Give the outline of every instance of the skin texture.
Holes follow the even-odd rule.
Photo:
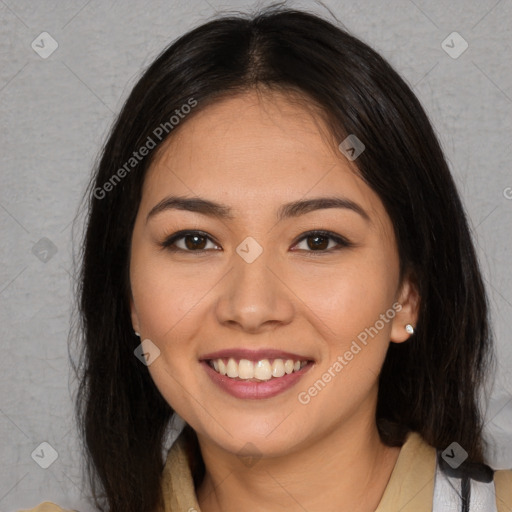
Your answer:
[[[344,158],[320,117],[287,94],[252,91],[211,104],[184,121],[159,152],[146,177],[132,238],[130,273],[132,292],[132,323],[143,339],[150,339],[162,353],[148,368],[163,397],[197,433],[207,473],[197,492],[201,511],[273,510],[373,511],[377,507],[400,450],[382,445],[375,423],[378,375],[390,342],[402,343],[409,337],[404,327],[416,322],[419,298],[414,287],[407,279],[399,281],[399,260],[392,224],[378,196],[354,173],[354,163]],[[251,401],[235,398],[214,385],[198,360],[206,353],[233,347],[256,349],[272,348],[299,354],[315,361],[314,366],[290,389],[272,398]],[[297,395],[311,387],[350,347],[358,334],[371,326],[398,301],[402,308],[307,405],[299,402]],[[221,219],[183,210],[166,210],[146,220],[149,210],[169,194],[205,198],[231,207],[233,219]],[[321,209],[277,222],[277,208],[290,201],[337,195],[359,204],[370,220],[347,208]],[[170,235],[182,229],[201,230],[213,239],[200,240],[202,252],[187,249],[183,238],[175,243],[184,250],[174,253],[160,245]],[[328,237],[320,250],[302,234],[310,230],[329,230],[348,239],[354,246],[342,247]],[[250,235],[264,250],[250,265],[236,253],[237,246]],[[240,458],[240,450],[256,460]]]

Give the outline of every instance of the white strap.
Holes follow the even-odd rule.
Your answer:
[[[475,480],[471,480],[471,499],[470,512],[497,512],[494,481],[487,483],[480,482]]]
[[[437,463],[436,468],[434,489],[433,512],[461,512],[461,479],[449,477],[442,471]]]
[[[449,476],[436,464],[433,506],[433,512],[462,512],[462,496],[461,487],[462,479]],[[470,499],[469,512],[497,512],[494,481],[484,483],[470,478]]]

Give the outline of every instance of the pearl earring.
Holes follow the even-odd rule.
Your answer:
[[[139,333],[136,331],[134,331],[134,334],[138,337],[140,337],[140,333]]]
[[[411,324],[407,324],[405,327],[406,332],[412,335],[415,331],[413,326]]]

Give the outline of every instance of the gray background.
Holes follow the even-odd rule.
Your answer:
[[[49,499],[65,507],[89,510],[81,491],[80,454],[72,416],[72,398],[75,387],[68,361],[67,339],[72,299],[72,221],[94,161],[115,116],[143,68],[173,39],[224,9],[251,9],[258,5],[251,1],[222,3],[216,0],[158,1],[28,1],[0,0],[1,45],[0,56],[0,116],[2,156],[0,199],[0,320],[2,355],[0,361],[0,510],[4,512],[30,507]],[[455,1],[393,0],[384,2],[331,0],[324,2],[348,29],[375,48],[391,62],[412,87],[427,110],[438,133],[467,208],[488,287],[498,348],[497,378],[487,409],[486,433],[491,444],[488,457],[497,468],[512,467],[512,336],[508,327],[512,312],[512,279],[511,260],[512,204],[511,139],[512,89],[511,52],[512,0]],[[58,452],[58,459],[47,469],[42,469],[30,455],[45,440]],[[468,42],[469,48],[456,59],[444,52],[442,42],[455,30]],[[58,49],[45,60],[31,48],[45,30],[58,42]],[[304,6],[329,18],[328,12],[318,3],[289,1],[288,6]],[[456,51],[461,45],[447,41]]]

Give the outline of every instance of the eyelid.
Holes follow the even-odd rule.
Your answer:
[[[313,250],[305,251],[309,253],[313,253],[322,254],[329,253],[338,249],[343,248],[353,247],[356,245],[350,241],[345,237],[336,233],[330,231],[319,229],[311,230],[301,234],[299,238],[293,243],[292,247],[296,246],[300,242],[309,237],[314,236],[319,236],[329,238],[335,241],[338,245],[338,247],[333,248],[326,250],[313,251]]]
[[[196,235],[203,237],[215,244],[215,245],[220,246],[208,233],[198,230],[188,230],[180,230],[165,238],[161,245],[162,249],[165,249],[177,252],[200,253],[210,250],[211,249],[206,249],[194,250],[196,251],[182,249],[177,247],[173,247],[173,244],[177,241],[186,237]]]
[[[322,254],[329,253],[341,248],[353,247],[356,245],[343,236],[333,232],[319,229],[315,230],[310,230],[301,234],[292,244],[292,248],[305,239],[312,236],[319,236],[329,238],[335,241],[339,246],[325,250],[320,250],[316,251],[312,250],[306,250],[298,249],[304,252]],[[186,250],[184,249],[173,247],[173,244],[177,241],[188,236],[198,235],[205,238],[218,246],[221,246],[208,233],[198,230],[180,230],[169,236],[160,244],[162,248],[176,252],[201,253],[211,250],[211,249]]]

